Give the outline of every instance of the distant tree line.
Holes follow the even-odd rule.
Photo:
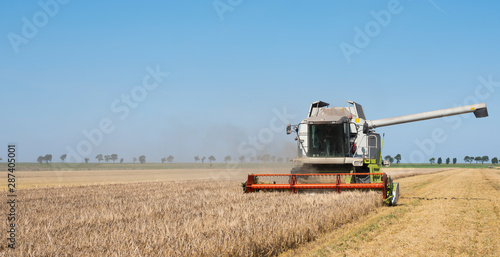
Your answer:
[[[489,156],[479,156],[475,157],[471,156],[465,156],[464,159],[465,162],[470,164],[475,161],[477,163],[481,162],[482,165],[486,162],[490,161],[490,160]],[[398,154],[393,158],[392,156],[388,155],[386,155],[383,159],[388,161],[392,164],[395,160],[399,164],[401,160],[401,156],[402,155]],[[440,157],[439,156],[437,160],[433,157],[429,159],[430,164],[433,164],[437,162],[437,164],[442,164],[444,160]],[[457,162],[457,158],[450,159],[448,156],[444,161],[447,164],[451,164],[449,163],[456,164]],[[499,158],[495,157],[491,159],[492,164],[498,164],[498,159]]]
[[[467,163],[471,164],[474,160],[476,163],[482,162],[480,163],[483,164],[486,162],[490,161],[490,160],[489,156],[475,156],[477,157],[469,156],[465,156],[464,158],[464,162]],[[499,158],[495,157],[491,159],[492,164],[498,164],[498,159]],[[436,162],[436,159],[433,157],[429,159],[429,161],[432,165],[433,164]],[[442,164],[442,158],[440,157],[437,159],[437,164]],[[455,164],[457,163],[457,158],[453,158],[452,163]],[[450,158],[448,157],[445,162],[448,164],[450,163]]]
[[[41,163],[40,164],[44,162],[48,164],[50,162],[52,162],[52,156],[51,154],[47,154],[44,156],[40,156],[37,158],[37,162]]]
[[[395,160],[397,164],[399,164],[402,158],[401,154],[397,154],[397,155],[393,157],[389,155],[386,155],[384,158],[384,160],[386,160],[390,162],[392,164]]]
[[[246,161],[253,162],[276,163],[289,162],[290,158],[277,157],[269,154],[264,154],[248,158],[242,155],[237,158],[229,155],[225,156],[223,160],[226,164],[232,161],[238,161],[242,163]],[[486,162],[490,161],[489,156],[464,156],[464,162],[471,164],[474,162],[483,164]],[[117,154],[113,154],[107,155],[99,154],[94,157],[99,163],[104,160],[108,163],[111,161],[115,164],[119,157]],[[47,164],[52,162],[53,157],[50,153],[39,157],[36,159],[40,164],[45,163]],[[395,160],[398,165],[402,159],[401,154],[398,154],[393,157],[391,155],[387,155],[383,158],[392,164]],[[135,163],[138,161],[142,164],[146,163],[146,155],[142,155],[138,157],[133,157],[132,162]],[[174,156],[170,155],[167,157],[162,157],[160,162],[164,163],[167,162],[172,163],[174,159]],[[430,164],[435,164],[433,163],[442,164],[444,160],[439,156],[437,160],[433,157],[429,159]],[[450,159],[448,156],[444,162],[447,164],[457,164],[457,158]],[[194,156],[195,162],[201,161],[203,164],[207,158],[204,156],[200,158],[199,156]],[[216,158],[211,154],[208,158],[209,163],[215,162]],[[494,156],[491,160],[491,164],[498,164],[498,158]],[[68,155],[64,154],[60,156],[61,161],[64,162]],[[85,163],[89,163],[89,158],[84,158]],[[119,162],[124,163],[124,158],[121,158]],[[0,160],[2,160],[1,156]]]
[[[204,155],[201,159],[199,156],[195,156],[195,158],[194,156],[195,162],[202,160],[201,161],[203,164],[204,162],[206,159],[206,158]],[[216,158],[212,155],[211,154],[208,158],[208,159],[210,162],[211,164],[211,162],[216,160]]]
[[[269,154],[264,154],[255,156],[247,157],[243,155],[235,157],[228,155],[223,158],[223,160],[226,164],[229,162],[241,162],[239,163],[249,162],[278,163],[289,162],[292,158],[284,158]],[[95,158],[99,164],[103,161],[107,163],[111,162],[116,163],[119,159],[119,163],[123,163],[125,158],[119,158],[118,154],[111,154],[107,155],[103,154],[97,154]],[[194,156],[195,162],[201,161],[203,163],[208,160],[209,163],[215,162],[218,159],[213,155],[209,155],[208,158],[205,156]],[[51,163],[53,159],[52,154],[45,154],[47,155],[37,157],[37,162],[42,163]],[[140,156],[132,158],[132,163],[140,162],[141,164],[146,163],[146,155],[140,155]],[[173,155],[168,155],[170,156],[160,158],[161,163],[171,163],[175,160]],[[61,162],[65,162],[67,158],[67,154],[60,155]],[[84,158],[84,163],[89,163],[90,158]],[[398,164],[401,159],[399,154],[395,157],[398,161]]]
[[[165,158],[164,156],[161,160],[162,163],[165,163],[166,161],[170,163],[172,163],[174,159],[175,158],[171,155],[169,155],[169,156]]]
[[[111,160],[114,164],[119,158],[117,154],[113,154],[107,155],[99,154],[95,156],[95,158],[99,163],[104,160],[108,163],[110,162]],[[44,156],[39,156],[36,161],[40,163],[40,164],[45,163],[51,163],[53,158],[51,154],[47,154]],[[135,163],[138,159],[140,163],[145,163],[146,161],[146,155],[142,155],[138,157],[140,158],[133,157],[133,163]],[[171,155],[166,158],[162,158],[162,163],[165,160],[169,162],[173,162],[174,157]],[[60,156],[61,161],[64,162],[67,157],[67,154],[64,154]],[[87,163],[91,160],[88,158],[84,158],[85,163]],[[119,163],[123,163],[124,162],[124,158],[119,159]]]
[[[104,160],[108,163],[110,160],[113,161],[114,164],[117,159],[118,161],[118,156],[117,154],[105,155],[103,157],[103,154],[97,154],[95,158],[97,159],[99,163],[103,160]],[[123,159],[123,157],[120,161],[121,164]]]
[[[484,164],[484,162],[488,162],[490,160],[488,156],[475,156],[477,157],[470,156],[466,156],[465,155],[464,160],[467,164],[468,161],[470,164],[474,161],[477,163],[482,162],[480,163]],[[491,159],[493,165],[498,163],[498,159],[499,158],[495,157]]]
[[[253,156],[249,158],[243,155],[242,155],[238,157],[233,157],[229,155],[225,156],[223,160],[226,164],[232,161],[237,162],[238,160],[241,164],[242,163],[246,161],[253,162],[275,163],[281,163],[285,161],[288,162],[290,161],[290,158],[288,158],[278,157],[273,155],[267,154],[262,154],[264,155],[259,155],[255,157],[253,157]],[[195,163],[196,162],[201,161],[203,164],[206,158],[205,156],[204,156],[200,158],[200,156],[194,156]],[[207,158],[211,162],[216,160],[216,158],[212,155]]]

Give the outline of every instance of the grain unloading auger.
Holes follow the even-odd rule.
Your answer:
[[[485,103],[464,106],[396,117],[376,120],[366,120],[362,106],[352,101],[348,101],[349,107],[329,107],[328,103],[318,101],[311,104],[307,118],[297,125],[287,125],[287,135],[295,131],[298,150],[298,158],[293,159],[294,167],[289,174],[249,174],[247,181],[243,184],[243,188],[246,193],[270,190],[289,190],[294,193],[307,190],[334,190],[338,192],[350,189],[370,189],[382,191],[384,202],[390,205],[396,204],[399,196],[399,184],[393,182],[391,178],[380,172],[382,164],[382,147],[383,143],[379,134],[374,132],[375,128],[417,121],[462,114],[473,112],[477,118],[488,116],[487,108]]]

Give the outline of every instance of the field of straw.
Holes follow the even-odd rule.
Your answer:
[[[373,192],[353,192],[317,194],[263,193],[243,194],[238,181],[196,180],[192,181],[151,182],[145,183],[83,186],[18,190],[17,225],[18,229],[16,250],[7,249],[4,243],[0,247],[0,255],[11,256],[215,256],[264,256],[275,255],[299,244],[313,240],[320,235],[370,212],[381,204],[381,194]],[[8,230],[4,221],[3,230]]]
[[[433,168],[419,169],[399,168],[392,168],[390,169],[385,169],[381,172],[385,172],[388,175],[393,179],[397,179],[402,178],[428,174],[433,174],[447,170],[450,170],[454,168]]]

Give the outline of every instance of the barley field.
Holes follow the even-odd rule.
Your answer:
[[[353,192],[308,194],[268,193],[243,194],[240,185],[249,173],[287,172],[287,166],[267,169],[253,167],[245,169],[178,169],[122,170],[18,171],[18,193],[16,210],[17,246],[15,250],[7,249],[5,244],[0,244],[0,256],[214,256],[272,256],[314,240],[326,233],[339,230],[339,226],[373,213],[381,204],[381,194],[376,192]],[[388,173],[394,177],[403,177],[440,172],[436,169],[391,169]],[[5,202],[6,191],[0,195],[0,200]],[[7,221],[3,221],[2,229],[7,231]]]
[[[263,193],[243,194],[238,181],[193,180],[188,181],[153,182],[141,183],[24,189],[18,191],[17,247],[14,251],[1,244],[0,254],[6,256],[210,256],[272,256],[305,242],[311,241],[322,234],[370,212],[381,205],[381,194],[373,192],[354,192],[318,194]]]

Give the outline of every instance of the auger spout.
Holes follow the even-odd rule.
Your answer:
[[[367,120],[368,128],[375,128],[393,125],[424,120],[437,118],[455,115],[463,114],[473,112],[477,118],[487,117],[488,115],[487,108],[485,103],[464,106],[445,109],[414,114],[382,119],[374,120]]]

